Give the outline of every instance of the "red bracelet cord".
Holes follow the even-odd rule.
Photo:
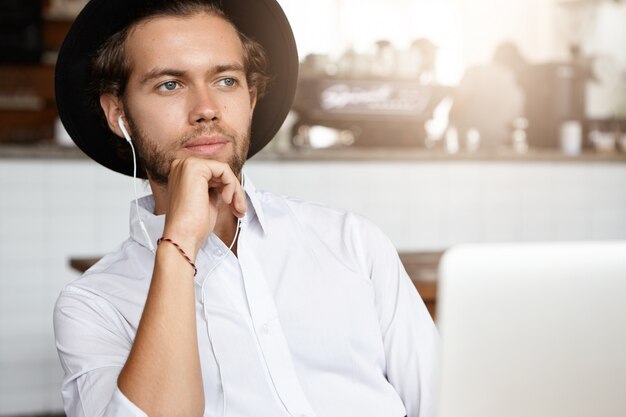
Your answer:
[[[172,240],[168,238],[164,237],[162,237],[157,240],[157,246],[163,241],[169,242],[175,246],[181,254],[188,262],[194,269],[194,277],[196,276],[197,272],[197,268],[193,261],[191,260],[180,246]]]

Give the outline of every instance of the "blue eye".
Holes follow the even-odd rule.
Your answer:
[[[179,84],[175,81],[169,81],[162,83],[159,87],[159,89],[164,89],[168,91],[172,91],[176,89],[177,88]]]
[[[221,83],[227,87],[232,87],[236,85],[237,84],[237,80],[233,78],[225,78],[221,80]]]

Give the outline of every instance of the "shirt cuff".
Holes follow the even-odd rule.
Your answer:
[[[144,412],[133,403],[116,387],[111,399],[110,403],[108,405],[106,413],[105,412],[106,417],[148,417],[146,413]]]

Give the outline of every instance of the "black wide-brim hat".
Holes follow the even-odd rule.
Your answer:
[[[100,109],[94,108],[91,87],[90,62],[96,51],[109,37],[136,20],[141,10],[148,4],[153,5],[155,0],[91,0],[76,18],[59,51],[55,72],[55,93],[59,116],[67,132],[79,148],[95,161],[113,170],[126,175],[132,175],[132,160],[120,156],[115,144],[111,139],[112,133],[103,120]],[[206,0],[210,3],[217,3],[227,16],[243,34],[253,39],[264,47],[269,61],[268,68],[271,84],[264,97],[257,102],[252,120],[250,145],[248,159],[259,151],[276,135],[291,107],[297,83],[298,65],[297,49],[290,25],[280,5],[274,0]]]

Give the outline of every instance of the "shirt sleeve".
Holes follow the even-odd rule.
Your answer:
[[[79,288],[67,287],[60,295],[54,310],[54,326],[56,345],[61,363],[65,373],[62,385],[62,393],[66,415],[70,417],[148,417],[145,413],[130,401],[117,387],[117,379],[133,344],[126,329],[128,325],[114,307],[94,294]]]
[[[440,338],[430,314],[403,266],[392,242],[375,226],[370,224],[364,231],[363,241],[367,245],[365,257],[374,288],[376,305],[382,335],[386,361],[386,375],[388,380],[394,387],[404,403],[408,417],[430,417],[434,415],[436,383],[439,364]]]

